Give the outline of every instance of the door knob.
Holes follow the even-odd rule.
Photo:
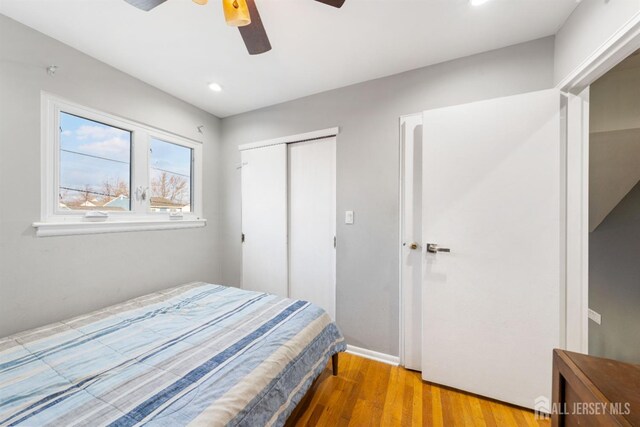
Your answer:
[[[418,243],[414,242],[413,242],[408,245],[411,250],[415,250],[419,248],[421,246]],[[404,243],[403,246],[407,246],[407,243]]]
[[[431,253],[446,252],[448,253],[451,252],[449,248],[445,248],[439,247],[437,244],[429,243],[427,245],[427,252]]]

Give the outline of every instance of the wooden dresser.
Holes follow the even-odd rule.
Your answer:
[[[552,425],[560,427],[581,426],[640,426],[640,366],[556,349],[553,356],[553,394]]]

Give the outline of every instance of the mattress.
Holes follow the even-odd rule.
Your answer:
[[[346,343],[336,325],[322,309],[307,302],[212,284],[192,283],[141,297],[89,314],[8,337],[0,340],[0,425],[51,426],[91,425],[126,426],[142,425],[175,426],[179,425],[244,426],[282,425],[334,353],[346,350]]]

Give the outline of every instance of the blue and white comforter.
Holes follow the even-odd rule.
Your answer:
[[[282,425],[327,363],[331,355],[346,348],[344,338],[324,310],[306,302],[216,285],[195,283],[152,294],[83,316],[5,338],[0,340],[0,425],[63,426],[97,425],[128,426],[147,424],[160,426],[195,425],[236,425],[247,426]]]

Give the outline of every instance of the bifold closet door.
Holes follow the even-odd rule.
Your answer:
[[[309,301],[323,308],[335,319],[335,259],[336,199],[336,137],[331,137],[318,140],[288,144],[289,164],[289,287],[290,297]]]
[[[285,144],[277,145],[241,151],[242,166],[241,174],[242,208],[242,232],[244,236],[242,260],[242,285],[244,289],[270,293],[287,297],[288,269],[287,254],[287,148]]]

